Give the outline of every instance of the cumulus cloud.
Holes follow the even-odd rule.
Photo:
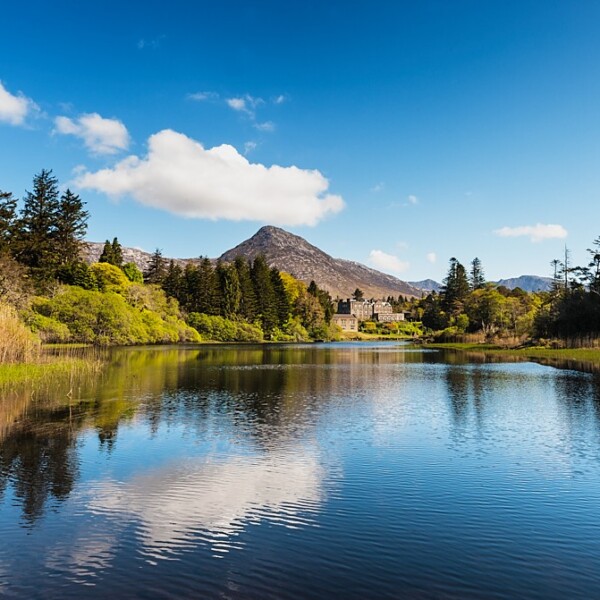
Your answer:
[[[426,256],[427,261],[433,264],[435,264],[437,260],[437,256],[435,252],[428,252]]]
[[[501,237],[529,237],[532,242],[536,243],[548,239],[563,239],[567,237],[568,233],[563,226],[555,224],[544,224],[538,223],[534,225],[511,227],[503,227],[494,231],[494,234]]]
[[[114,154],[129,147],[130,137],[124,124],[116,119],[103,118],[98,113],[82,114],[77,120],[60,115],[55,120],[55,132],[60,134],[73,135],[83,140],[86,147],[94,154]]]
[[[140,203],[187,217],[212,219],[253,220],[282,225],[314,225],[325,216],[339,212],[345,206],[341,196],[326,193],[330,183],[319,171],[274,165],[269,167],[256,163],[251,163],[233,147],[225,144],[207,150],[199,142],[172,130],[163,130],[151,136],[148,141],[148,153],[145,157],[130,156],[110,168],[79,175],[74,182],[81,188],[98,190],[114,197],[130,195]]]
[[[0,121],[15,126],[23,125],[27,117],[40,110],[35,102],[25,96],[20,92],[15,95],[11,94],[4,86],[0,80]]]
[[[408,262],[400,260],[398,257],[386,253],[380,250],[372,250],[369,255],[369,263],[378,269],[396,273],[400,273],[407,270],[410,266]]]
[[[254,97],[246,93],[243,97],[234,97],[225,99],[227,105],[232,109],[238,112],[242,112],[253,118],[255,117],[255,111],[256,107],[264,103],[263,99],[259,97]]]

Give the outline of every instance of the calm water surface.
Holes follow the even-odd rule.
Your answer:
[[[600,376],[528,363],[485,363],[442,352],[413,349],[400,343],[293,346],[162,348],[116,350],[102,375],[75,388],[69,401],[68,386],[32,396],[27,390],[6,394],[0,403],[0,596],[19,598],[346,598],[600,598]]]

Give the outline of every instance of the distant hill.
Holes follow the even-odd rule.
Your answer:
[[[523,275],[519,277],[503,279],[493,282],[499,286],[503,286],[509,289],[514,289],[518,287],[528,292],[547,291],[551,289],[552,282],[551,278],[532,275]],[[430,279],[426,279],[418,282],[409,282],[409,284],[426,292],[434,291],[438,292],[442,289],[442,284]]]
[[[524,275],[514,278],[502,279],[496,282],[499,285],[505,286],[510,289],[514,289],[518,287],[528,292],[545,291],[550,291],[552,283],[552,278],[532,275]]]
[[[348,298],[358,286],[366,297],[382,298],[399,295],[420,296],[422,292],[404,281],[353,261],[333,258],[301,237],[274,226],[264,226],[255,235],[221,255],[220,260],[227,262],[232,261],[239,255],[252,260],[259,254],[264,254],[269,265],[290,273],[308,284],[312,279],[322,288],[330,292],[333,297]]]
[[[426,279],[424,280],[407,282],[412,286],[426,292],[430,292],[432,291],[439,292],[442,286],[442,284],[434,280],[430,279]]]

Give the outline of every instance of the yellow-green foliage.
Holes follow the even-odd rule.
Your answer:
[[[101,292],[106,292],[110,291],[120,293],[124,293],[130,284],[130,281],[122,270],[114,265],[107,263],[95,263],[90,266],[90,268],[97,282],[98,288]]]
[[[15,362],[25,362],[34,359],[39,352],[39,340],[21,321],[15,309],[5,303],[0,303],[0,363]]]
[[[261,342],[263,339],[263,331],[258,327],[245,322],[234,321],[218,316],[214,316],[198,313],[191,313],[188,317],[188,323],[193,327],[201,334],[203,338],[210,340],[228,342],[236,341],[247,342]]]
[[[32,329],[38,331],[45,342],[81,342],[102,345],[124,345],[154,343],[192,342],[201,341],[198,333],[181,320],[176,302],[167,300],[163,291],[154,286],[145,286],[128,283],[123,290],[125,296],[112,291],[103,292],[86,290],[73,286],[62,286],[52,298],[37,297],[33,299],[31,311],[27,319]]]

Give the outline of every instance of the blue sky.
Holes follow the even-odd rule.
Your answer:
[[[91,211],[88,239],[98,241],[117,236],[124,245],[163,250],[165,256],[216,256],[253,234],[262,224],[277,224],[300,235],[335,256],[361,261],[406,279],[443,278],[451,255],[466,263],[478,255],[489,278],[550,272],[549,262],[569,246],[577,263],[585,261],[585,250],[600,233],[600,6],[597,2],[465,1],[260,1],[172,2],[50,2],[5,3],[0,53],[0,188],[21,197],[36,172],[51,167],[62,183],[78,190]]]

